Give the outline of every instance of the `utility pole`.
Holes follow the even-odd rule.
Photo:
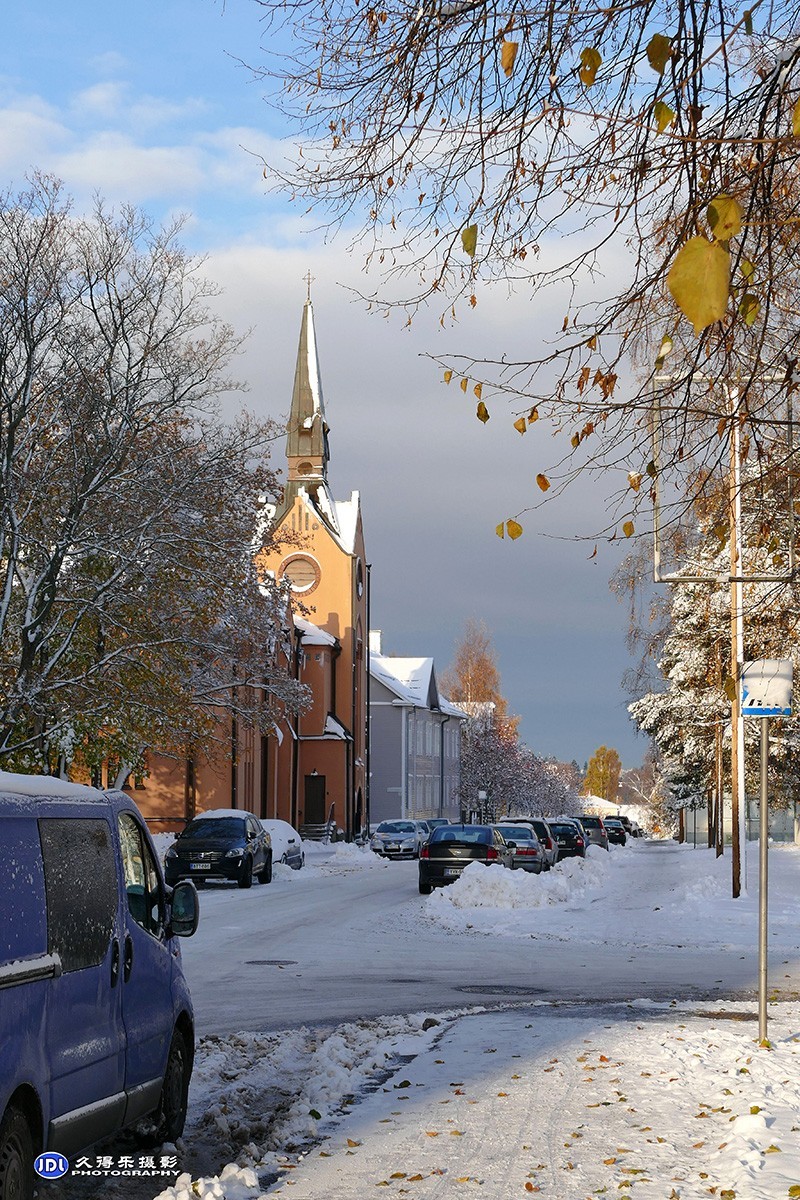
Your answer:
[[[729,492],[731,634],[731,660],[730,675],[734,684],[731,702],[731,723],[732,897],[737,899],[741,894],[742,860],[746,837],[744,831],[745,810],[744,769],[744,729],[741,711],[741,693],[740,674],[744,656],[743,647],[743,596],[741,538],[741,470],[739,404],[739,392],[737,387],[728,387],[731,413]]]

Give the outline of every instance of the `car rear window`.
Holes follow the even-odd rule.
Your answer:
[[[500,833],[508,840],[533,840],[533,831],[529,828],[525,826],[498,826]]]
[[[580,819],[581,823],[584,827],[597,828],[601,828],[601,820],[597,817],[582,817]]]
[[[566,837],[574,837],[578,836],[579,831],[574,825],[563,823],[558,824],[551,824],[550,828],[557,836]]]
[[[491,831],[485,827],[463,826],[465,827],[443,826],[435,829],[431,836],[430,842],[450,842],[478,844],[492,841]]]

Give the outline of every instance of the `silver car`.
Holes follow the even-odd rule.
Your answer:
[[[597,815],[580,815],[577,819],[585,831],[587,842],[600,846],[608,851],[609,839],[602,818]]]
[[[419,849],[428,839],[430,832],[425,822],[408,819],[398,819],[381,822],[377,827],[370,840],[370,847],[372,851],[384,857],[396,859],[405,858],[415,859],[419,857]]]

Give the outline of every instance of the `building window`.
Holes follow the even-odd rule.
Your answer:
[[[297,594],[310,594],[318,585],[321,578],[321,573],[318,563],[308,555],[302,554],[295,554],[287,558],[280,567],[280,577],[288,579],[293,592]]]

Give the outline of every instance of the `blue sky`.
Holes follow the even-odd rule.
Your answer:
[[[346,236],[325,240],[315,220],[268,191],[259,156],[276,150],[283,130],[263,99],[264,87],[238,60],[258,65],[263,12],[253,0],[142,0],[135,3],[33,0],[7,17],[0,55],[0,178],[4,187],[21,186],[25,173],[35,167],[60,175],[82,208],[97,191],[113,203],[133,202],[159,220],[186,213],[183,242],[206,259],[206,272],[224,289],[216,307],[239,331],[253,330],[237,373],[249,382],[248,408],[281,419],[288,411],[307,269],[311,268],[321,366],[331,432],[331,482],[337,496],[361,490],[369,559],[373,565],[373,624],[383,629],[386,652],[434,656],[439,670],[447,666],[466,618],[484,618],[495,640],[505,690],[528,743],[538,752],[585,761],[600,743],[617,746],[627,766],[641,762],[646,743],[633,735],[619,681],[629,662],[624,642],[626,614],[609,593],[607,580],[619,552],[601,546],[597,559],[588,561],[592,546],[568,540],[595,527],[604,495],[587,482],[543,511],[521,517],[526,533],[517,543],[496,539],[494,525],[539,499],[533,477],[552,452],[538,426],[523,440],[513,430],[511,413],[497,407],[485,428],[475,420],[474,407],[424,356],[426,352],[523,353],[537,327],[538,307],[525,296],[496,292],[452,331],[438,329],[438,312],[421,316],[410,333],[394,322],[370,315],[347,291],[363,282],[360,260]]]

